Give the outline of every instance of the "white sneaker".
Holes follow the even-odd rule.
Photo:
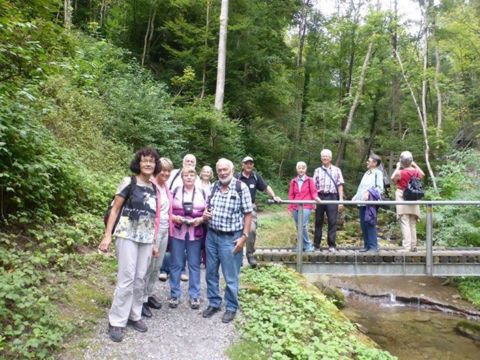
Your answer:
[[[159,274],[159,280],[162,281],[166,281],[168,278],[168,274],[163,272]]]
[[[180,278],[182,282],[183,281],[188,281],[189,279],[188,275],[186,273],[182,273]]]
[[[329,252],[334,253],[337,251],[335,247],[329,247]]]

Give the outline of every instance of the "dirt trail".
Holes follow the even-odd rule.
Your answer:
[[[61,356],[60,359],[121,359],[130,360],[144,359],[177,360],[191,359],[202,360],[222,360],[227,359],[226,350],[239,336],[233,323],[225,324],[221,322],[222,313],[218,313],[209,319],[204,319],[201,315],[201,311],[207,306],[206,293],[205,274],[202,270],[201,280],[202,293],[200,310],[193,310],[189,308],[188,300],[187,283],[182,283],[183,298],[178,308],[172,310],[168,306],[167,300],[169,293],[169,287],[168,282],[157,282],[156,288],[163,305],[161,310],[153,310],[154,317],[145,320],[149,330],[145,333],[140,333],[127,326],[124,339],[121,343],[115,343],[110,340],[107,333],[108,319],[105,313],[105,319],[99,322],[92,337],[82,341],[82,345],[75,350]]]

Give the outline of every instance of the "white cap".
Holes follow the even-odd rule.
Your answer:
[[[252,157],[251,156],[247,156],[243,158],[242,163],[247,163],[245,162],[251,161],[253,162],[254,161]]]

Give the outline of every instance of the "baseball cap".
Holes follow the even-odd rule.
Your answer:
[[[254,161],[252,157],[251,156],[247,156],[243,158],[242,163],[247,163],[245,162],[251,161],[253,162]]]

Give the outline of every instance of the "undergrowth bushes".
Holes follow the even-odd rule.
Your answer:
[[[246,322],[242,325],[243,339],[259,352],[256,356],[260,359],[339,359],[343,358],[364,359],[395,359],[389,353],[375,348],[373,343],[365,338],[365,343],[359,340],[358,334],[353,325],[336,310],[335,306],[331,303],[320,293],[306,287],[295,273],[280,266],[267,266],[255,270],[244,269],[242,273],[242,289],[240,293],[240,299]],[[243,359],[250,358],[248,354],[237,354],[234,347],[232,351],[232,359]]]
[[[471,149],[470,151],[458,152],[451,155],[444,164],[439,167],[438,179],[439,195],[439,199],[448,200],[480,200],[480,179],[479,175],[480,153]],[[476,206],[438,206],[434,208],[434,239],[436,245],[451,246],[469,246],[480,247],[480,233],[478,229],[480,226],[480,207]],[[430,194],[434,198],[438,198],[434,195]]]

